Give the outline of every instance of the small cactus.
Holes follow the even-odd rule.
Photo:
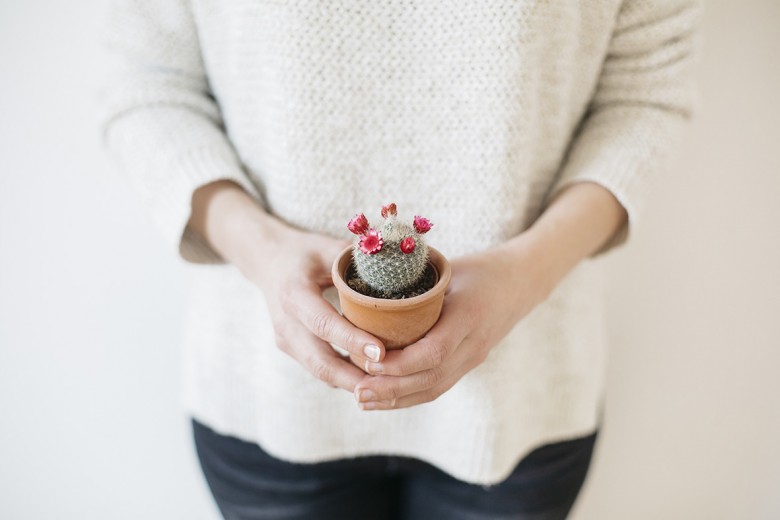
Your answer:
[[[382,207],[382,224],[377,227],[371,227],[362,213],[355,216],[346,227],[357,236],[353,249],[353,261],[358,276],[370,287],[386,297],[402,292],[413,287],[424,275],[428,261],[428,247],[423,236],[433,226],[425,217],[415,216],[412,225],[397,220],[397,206],[393,203]]]

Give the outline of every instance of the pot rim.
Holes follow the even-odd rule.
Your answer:
[[[348,266],[352,263],[351,254],[354,247],[350,244],[334,260],[331,271],[332,278],[334,285],[339,292],[346,295],[357,304],[371,308],[381,308],[388,311],[399,310],[406,310],[424,305],[436,298],[446,290],[451,278],[451,267],[446,257],[433,247],[429,246],[429,261],[438,272],[439,278],[436,284],[423,294],[409,298],[401,299],[391,299],[377,298],[361,294],[353,289],[347,284],[342,275],[342,270],[340,266],[345,256],[350,254],[349,261],[343,268],[345,274]]]

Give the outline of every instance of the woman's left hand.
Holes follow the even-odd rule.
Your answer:
[[[448,390],[468,372],[483,362],[492,348],[539,303],[546,299],[555,286],[582,260],[614,246],[609,241],[628,221],[627,212],[611,191],[595,182],[571,182],[556,195],[531,227],[519,235],[490,250],[460,258],[452,261],[452,278],[439,320],[423,339],[399,351],[388,351],[381,363],[365,363],[367,375],[355,385],[355,396],[361,408],[368,410],[402,408],[432,401]]]
[[[441,316],[432,329],[419,341],[401,350],[388,351],[382,363],[367,363],[365,368],[368,374],[355,388],[355,397],[363,410],[398,409],[432,401],[448,390],[468,372],[483,362],[492,348],[524,317],[549,294],[550,289],[539,260],[525,241],[514,240],[490,250],[452,260],[452,279],[445,297]]]

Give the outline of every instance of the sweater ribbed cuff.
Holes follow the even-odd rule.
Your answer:
[[[210,146],[195,149],[175,157],[169,169],[177,174],[170,176],[171,182],[168,187],[170,191],[170,204],[165,215],[160,215],[160,223],[165,239],[182,259],[190,263],[203,264],[222,264],[226,261],[193,229],[188,224],[192,210],[191,203],[193,194],[198,188],[220,180],[228,180],[237,183],[254,199],[260,203],[261,198],[257,188],[243,171],[232,149],[226,143],[218,142]]]

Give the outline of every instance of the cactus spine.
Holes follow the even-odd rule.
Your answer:
[[[371,228],[362,213],[351,220],[348,228],[358,236],[353,247],[353,260],[358,276],[373,289],[387,297],[410,289],[423,277],[428,263],[428,247],[422,235],[430,229],[430,223],[425,219],[426,226],[417,226],[419,217],[415,217],[415,226],[399,221],[394,203],[382,208],[383,221],[378,228]]]

